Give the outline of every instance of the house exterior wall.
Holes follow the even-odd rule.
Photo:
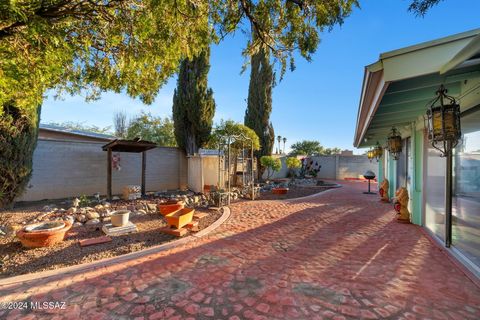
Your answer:
[[[39,140],[33,156],[33,174],[26,191],[17,201],[32,201],[46,199],[55,199],[73,197],[84,195],[91,195],[97,192],[103,195],[107,192],[107,152],[102,151],[102,146],[106,143],[71,141]],[[155,191],[185,187],[187,183],[187,171],[186,158],[183,152],[177,148],[159,147],[146,152],[146,191]],[[120,194],[124,185],[141,184],[141,153],[114,153],[120,156],[121,171],[112,170],[112,187],[113,194]]]

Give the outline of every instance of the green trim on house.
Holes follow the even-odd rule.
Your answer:
[[[422,225],[423,207],[423,157],[424,149],[423,144],[424,138],[422,130],[414,131],[412,136],[413,146],[413,177],[412,192],[412,207],[411,218],[413,224]]]
[[[397,173],[396,175],[397,167],[396,160],[394,160],[392,156],[389,156],[388,158],[387,171],[389,183],[389,197],[391,198],[395,197],[395,194],[397,182]]]
[[[383,165],[384,159],[384,155],[382,155],[382,156],[379,160],[378,164],[378,168],[377,179],[378,183],[381,183],[384,179],[384,170]]]

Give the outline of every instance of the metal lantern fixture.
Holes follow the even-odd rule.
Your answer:
[[[438,150],[443,154],[440,156],[446,156],[458,143],[461,136],[460,117],[460,106],[453,97],[447,95],[447,89],[442,85],[436,93],[437,97],[429,103],[429,108],[427,111],[426,116],[428,131],[428,138],[433,148]]]
[[[442,84],[436,93],[437,97],[429,103],[426,117],[428,132],[428,138],[433,148],[437,149],[441,152],[441,156],[446,157],[445,186],[445,246],[450,248],[452,241],[452,223],[453,219],[452,210],[453,206],[452,202],[453,194],[453,159],[452,150],[458,143],[461,136],[460,117],[460,106],[453,97],[447,95],[447,90]]]
[[[376,158],[376,159],[378,163],[380,159],[383,155],[383,149],[380,145],[378,141],[377,142],[377,143],[373,150],[375,158]]]
[[[402,139],[400,135],[395,127],[393,127],[387,141],[388,143],[388,150],[392,155],[395,161],[399,159],[399,154],[401,153],[402,149]]]
[[[375,158],[375,149],[371,149],[367,151],[367,156],[370,161],[371,163],[372,161],[372,159]]]

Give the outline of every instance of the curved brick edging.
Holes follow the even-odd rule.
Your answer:
[[[310,195],[302,197],[287,199],[283,200],[286,201],[293,201],[291,202],[302,200],[306,200],[310,198],[314,198],[321,195],[326,194],[334,190],[341,188],[343,186],[340,184],[336,184],[336,186],[329,187],[329,189]]]
[[[230,216],[230,208],[224,206],[222,216],[209,226],[193,235],[156,246],[114,257],[102,259],[97,261],[76,265],[66,267],[59,269],[48,270],[46,271],[0,279],[0,286],[12,285],[21,282],[53,277],[85,271],[89,271],[114,265],[119,263],[128,261],[171,249],[189,242],[193,240],[194,241],[210,233],[222,225]]]

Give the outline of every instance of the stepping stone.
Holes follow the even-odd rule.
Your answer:
[[[188,233],[186,228],[182,228],[178,229],[168,227],[164,227],[164,228],[159,229],[159,231],[167,234],[174,235],[174,236],[181,237]]]
[[[129,221],[127,225],[119,227],[115,227],[111,224],[106,224],[102,227],[102,231],[107,235],[112,236],[124,235],[125,234],[136,232],[138,231],[136,225]]]
[[[79,241],[80,246],[82,247],[99,244],[106,243],[112,241],[111,237],[107,236],[102,236],[100,237],[92,238],[80,240]]]

